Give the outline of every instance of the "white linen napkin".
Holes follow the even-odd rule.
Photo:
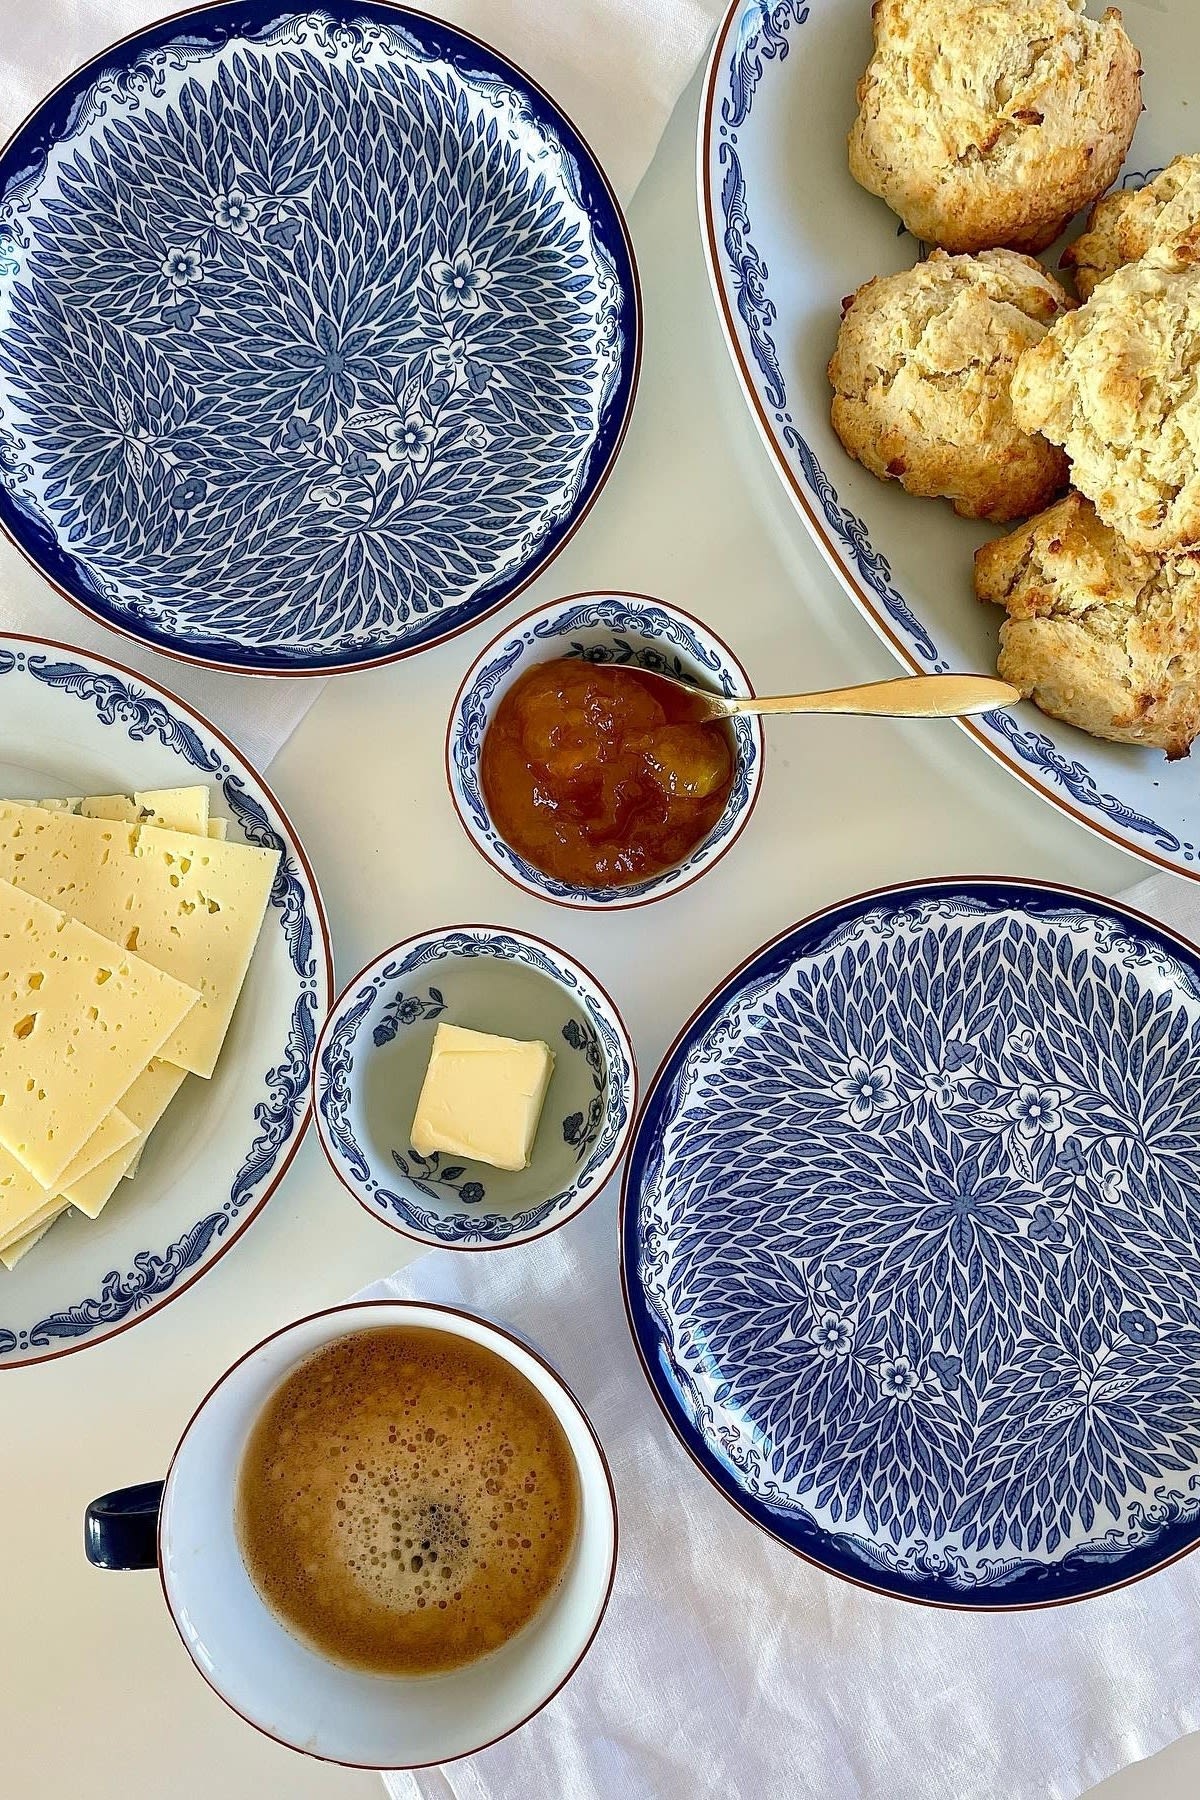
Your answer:
[[[723,7],[722,0],[501,0],[444,0],[421,8],[471,32],[514,60],[555,97],[590,142],[623,201],[628,200],[651,159],[671,110],[693,72]],[[230,735],[258,767],[267,764],[314,702],[324,683],[319,679],[257,678],[216,673],[155,654],[91,622],[52,590],[9,543],[0,537],[0,627],[82,645],[137,668],[187,700]],[[170,11],[165,0],[0,0],[0,142],[63,76],[119,38]]]
[[[610,1607],[590,1654],[559,1696],[526,1727],[480,1755],[433,1770],[384,1776],[394,1800],[512,1800],[517,1794],[573,1800],[797,1800],[1065,1800],[1200,1725],[1196,1664],[1200,1553],[1111,1596],[1035,1613],[984,1616],[935,1610],[874,1596],[803,1564],[738,1514],[690,1462],[658,1411],[632,1347],[619,1287],[614,1195],[610,1190],[578,1220],[534,1245],[502,1255],[437,1252],[366,1291],[366,1297],[417,1297],[461,1305],[514,1328],[535,1343],[562,1373],[591,1415],[611,1460],[620,1511],[619,1564]],[[1166,875],[1140,884],[1122,898],[1189,936],[1200,939],[1200,887]]]

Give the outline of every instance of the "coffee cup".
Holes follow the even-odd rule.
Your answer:
[[[274,1740],[318,1758],[369,1769],[412,1768],[449,1761],[487,1747],[523,1724],[547,1704],[579,1666],[599,1628],[615,1574],[617,1531],[615,1493],[603,1449],[587,1416],[564,1382],[538,1353],[501,1328],[457,1309],[403,1300],[347,1304],[308,1316],[270,1336],[233,1364],[197,1408],[177,1445],[164,1482],[123,1489],[91,1503],[84,1524],[88,1559],[101,1568],[158,1568],[169,1613],[197,1669],[233,1710]],[[575,1543],[560,1582],[525,1629],[482,1659],[447,1673],[390,1677],[350,1667],[317,1651],[288,1630],[260,1594],[244,1562],[235,1520],[238,1473],[247,1438],[276,1389],[300,1363],[349,1334],[397,1326],[423,1328],[459,1337],[490,1351],[527,1379],[549,1407],[570,1448],[579,1479],[579,1520]]]

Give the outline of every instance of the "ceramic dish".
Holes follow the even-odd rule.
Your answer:
[[[946,502],[916,499],[852,462],[832,432],[826,364],[834,346],[842,299],[869,277],[911,265],[918,248],[883,203],[857,186],[847,167],[846,135],[855,113],[855,85],[871,54],[870,8],[858,0],[734,0],[718,34],[700,108],[699,179],[702,226],[718,309],[749,406],[781,480],[841,584],[904,664],[915,670],[992,669],[1003,610],[975,602],[970,567],[975,547],[999,530],[958,520]],[[1149,861],[1196,877],[1200,826],[1200,791],[1186,761],[1170,764],[1156,751],[1108,744],[1024,705],[964,722],[964,728],[1004,765],[1063,811]],[[1200,12],[1182,0],[1166,0],[1125,20],[1145,60],[1145,105],[1123,179],[1134,186],[1193,143],[1187,71],[1200,53]],[[1057,248],[1043,259],[1054,268]]]
[[[623,1155],[636,1109],[636,1067],[628,1033],[612,1001],[583,968],[542,940],[517,931],[471,924],[422,934],[390,948],[353,978],[331,1011],[318,1045],[315,1112],[320,1140],[337,1176],[371,1215],[420,1242],[452,1248],[481,1249],[524,1243],[568,1222],[601,1190]],[[556,1056],[529,1168],[513,1173],[438,1154],[422,1158],[408,1139],[438,1020],[507,1037],[545,1041]]]
[[[291,13],[272,0],[243,0],[178,14],[122,41],[75,73],[38,107],[0,154],[0,525],[61,593],[104,622],[187,659],[266,673],[304,674],[362,666],[409,654],[462,629],[526,585],[580,523],[613,463],[632,406],[640,352],[640,303],[631,246],[607,179],[570,123],[538,85],[475,39],[407,8],[357,0]]]
[[[902,1599],[983,1610],[1045,1605],[1108,1591],[1172,1561],[1200,1538],[1200,951],[1154,923],[1106,900],[1029,882],[946,880],[884,890],[838,905],[783,934],[738,969],[686,1025],[656,1076],[634,1137],[623,1200],[622,1253],[627,1306],[642,1364],[669,1421],[701,1469],[751,1520],[828,1572]]]
[[[131,791],[208,782],[231,836],[283,853],[264,925],[220,1060],[211,1080],[190,1076],[147,1143],[135,1181],[123,1182],[96,1222],[68,1215],[12,1273],[0,1272],[0,1368],[8,1368],[90,1347],[145,1318],[196,1281],[231,1247],[277,1186],[293,1157],[307,1123],[313,1044],[333,991],[328,926],[311,867],[292,825],[268,787],[225,738],[191,709],[140,675],[66,645],[0,634],[0,796],[13,799]]]
[[[466,832],[481,854],[498,870],[528,892],[570,907],[615,910],[654,901],[688,886],[732,848],[754,809],[762,779],[763,739],[760,720],[742,717],[731,723],[737,766],[727,805],[713,829],[684,862],[639,882],[612,888],[579,887],[554,878],[527,862],[503,840],[489,818],[478,771],[484,735],[499,703],[516,678],[536,662],[571,656],[676,675],[730,696],[753,694],[746,672],[726,644],[693,616],[645,595],[586,593],[556,601],[525,616],[496,637],[481,653],[467,673],[452,710],[447,737],[446,766],[452,799]]]

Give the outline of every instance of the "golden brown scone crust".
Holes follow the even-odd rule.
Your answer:
[[[1108,189],[1125,159],[1141,108],[1139,55],[1122,28],[1120,12],[1110,8],[1098,21],[1083,16],[1084,0],[874,0],[874,55],[858,86],[859,112],[849,136],[850,169],[856,180],[886,201],[916,236],[955,252],[1006,245],[1033,253],[1052,243],[1074,213]]]
[[[1126,265],[1097,287],[1085,305],[1063,317],[1018,363],[1011,389],[1014,416],[1026,430],[1039,430],[1066,449],[1072,465],[1072,484],[1091,499],[1102,519],[1141,550],[1164,552],[1200,543],[1200,264],[1181,269],[1160,265],[1154,252],[1138,262]]]
[[[1010,250],[952,257],[938,250],[909,270],[866,282],[848,302],[828,371],[834,390],[831,422],[847,451],[881,479],[897,479],[913,495],[948,497],[961,515],[1003,521],[1025,516],[1047,504],[1066,485],[1066,458],[1042,437],[1015,426],[1008,389],[1018,359],[1072,303],[1062,286],[1039,263]]]
[[[1102,198],[1093,209],[1085,232],[1063,253],[1062,266],[1072,269],[1079,295],[1086,300],[1097,285],[1120,267],[1156,250],[1159,260],[1185,267],[1200,239],[1200,155],[1180,155],[1154,179],[1141,188],[1121,190]]]
[[[978,598],[1005,606],[1009,616],[1002,628],[998,672],[1047,713],[1108,740],[1161,747],[1172,758],[1185,755],[1200,730],[1200,556],[1191,552],[1165,558],[1136,551],[1103,524],[1088,501],[1075,492],[1008,536],[983,545],[975,557],[975,587]]]

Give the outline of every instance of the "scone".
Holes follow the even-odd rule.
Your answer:
[[[911,494],[949,498],[960,515],[1003,521],[1027,515],[1046,505],[1066,484],[1066,458],[1043,437],[1016,427],[1008,391],[1015,364],[1072,302],[1058,282],[1035,260],[1004,249],[955,258],[938,250],[909,270],[868,281],[847,303],[828,375],[834,389],[832,424],[847,451],[881,479],[897,479]]]
[[[917,237],[956,252],[1006,245],[1033,253],[1052,242],[1075,212],[1094,201],[1117,178],[1141,110],[1139,55],[1122,28],[1120,13],[1110,8],[1099,21],[1084,17],[1084,0],[874,0],[874,55],[857,88],[859,111],[849,137],[850,169],[856,180],[886,201]]]
[[[1106,740],[1162,747],[1170,758],[1184,756],[1200,730],[1200,559],[1190,553],[1164,558],[1132,549],[1101,521],[1088,501],[1074,492],[1015,532],[982,546],[975,558],[975,590],[980,599],[1005,606],[1010,617],[1002,627],[998,671],[1048,714]]]
[[[1119,268],[1155,250],[1161,260],[1183,266],[1189,259],[1189,252],[1200,240],[1200,154],[1179,156],[1155,178],[1140,189],[1121,190],[1102,198],[1094,207],[1085,232],[1064,253],[1061,264],[1073,270],[1076,286],[1082,298],[1088,298],[1096,286]]]
[[[1200,290],[1200,263],[1180,269],[1160,264],[1154,253],[1122,268],[1097,287],[1085,305],[1063,317],[1036,345],[1022,354],[1012,382],[1012,406],[1018,425],[1029,431],[1039,430],[1066,450],[1072,464],[1072,483],[1093,501],[1101,518],[1130,542],[1143,550],[1164,552],[1200,543]]]

